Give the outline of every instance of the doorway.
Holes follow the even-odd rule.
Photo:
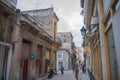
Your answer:
[[[22,57],[21,55],[22,59],[21,61],[22,63],[22,67],[21,65],[22,71],[22,80],[28,80],[30,72],[29,74],[28,72],[28,68],[31,67],[27,65],[29,65],[29,60],[31,49],[31,42],[25,39],[23,39],[22,50]]]
[[[58,70],[62,69],[61,68],[61,65],[63,65],[63,62],[58,62]]]
[[[28,60],[24,60],[23,69],[23,80],[27,80],[27,75],[28,77],[27,73],[28,75]]]
[[[6,78],[7,64],[8,56],[8,52],[9,48],[7,46],[1,45],[0,46],[0,80],[5,80]]]

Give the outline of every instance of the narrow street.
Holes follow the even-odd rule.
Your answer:
[[[0,80],[120,80],[120,21],[120,0],[0,0]],[[74,69],[75,73],[72,71]]]
[[[64,75],[61,75],[59,70],[58,72],[58,75],[55,76],[51,79],[47,79],[47,77],[45,77],[37,80],[76,80],[73,72],[72,71],[72,70],[69,71],[64,71]],[[83,74],[80,70],[79,75],[79,76],[78,80],[90,80],[88,74]]]

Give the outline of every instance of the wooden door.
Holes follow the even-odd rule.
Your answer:
[[[27,80],[28,70],[28,60],[24,60],[23,71],[23,80]]]

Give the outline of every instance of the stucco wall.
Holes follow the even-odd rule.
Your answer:
[[[120,7],[119,9],[116,13],[113,18],[113,23],[112,23],[114,35],[115,45],[116,51],[117,61],[118,65],[119,77],[120,80]]]
[[[55,19],[54,15],[55,16],[53,11],[52,8],[50,8],[46,9],[34,10],[29,11],[25,11],[22,13],[27,14],[28,14],[35,18],[37,21],[41,26],[41,28],[45,30],[50,36],[54,37],[54,24],[53,22]],[[57,23],[57,20],[56,21]]]

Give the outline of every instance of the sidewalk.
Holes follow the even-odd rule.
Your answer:
[[[82,80],[90,80],[89,75],[87,73],[83,74],[83,73],[79,75],[79,79]]]
[[[90,80],[90,78],[88,74],[89,73],[82,73],[81,69],[79,75],[79,80]]]

